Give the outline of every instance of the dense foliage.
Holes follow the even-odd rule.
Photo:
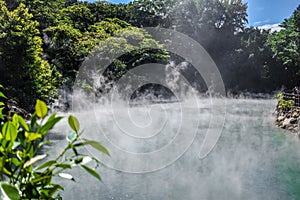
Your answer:
[[[71,89],[78,71],[87,55],[96,51],[112,48],[111,52],[117,51],[121,47],[129,52],[109,67],[110,71],[115,73],[114,78],[120,77],[129,69],[143,63],[152,62],[166,63],[170,59],[178,62],[183,60],[175,55],[169,55],[158,42],[154,41],[148,33],[137,28],[158,26],[173,29],[188,35],[200,43],[208,52],[216,63],[221,73],[227,90],[236,93],[245,91],[256,92],[271,92],[284,86],[291,87],[297,84],[299,80],[299,26],[299,6],[290,18],[281,23],[282,30],[274,33],[256,28],[247,26],[247,5],[240,0],[134,0],[127,4],[113,4],[105,1],[87,2],[72,0],[5,0],[0,0],[1,4],[0,23],[0,62],[1,81],[7,90],[8,97],[13,98],[25,108],[33,108],[32,99],[39,98],[49,101],[49,99],[55,97],[57,88],[63,86]],[[202,77],[194,73],[190,66],[185,73],[195,82]],[[160,48],[159,52],[145,48],[148,43]],[[198,87],[203,88],[203,82],[199,81]],[[95,49],[99,44],[105,45]]]
[[[286,112],[291,110],[295,104],[294,100],[289,100],[285,99],[283,94],[281,92],[279,93],[275,96],[275,99],[279,100],[278,101],[277,108],[275,109],[279,112]]]
[[[79,141],[79,124],[75,117],[69,116],[69,124],[74,133],[68,136],[68,146],[56,159],[40,164],[45,155],[40,154],[41,147],[46,143],[45,138],[48,131],[62,119],[54,114],[45,119],[48,110],[44,101],[50,102],[58,96],[57,89],[61,87],[69,89],[74,85],[74,81],[87,56],[96,53],[102,56],[101,65],[106,64],[113,55],[122,55],[112,62],[104,73],[108,78],[109,83],[116,80],[132,68],[144,63],[167,63],[172,60],[177,64],[185,59],[170,53],[146,31],[140,28],[147,27],[162,27],[176,30],[189,36],[201,44],[211,56],[219,68],[227,90],[234,93],[245,92],[271,92],[284,86],[290,88],[298,84],[300,80],[300,4],[291,17],[282,22],[280,31],[274,32],[247,26],[247,5],[241,0],[134,0],[127,4],[113,4],[105,1],[87,2],[72,0],[0,0],[0,82],[4,87],[8,99],[16,101],[21,107],[34,113],[27,123],[21,115],[11,113],[4,108],[4,103],[0,102],[0,143],[0,178],[8,182],[0,182],[1,191],[10,198],[42,199],[61,198],[55,194],[63,187],[52,182],[52,176],[60,176],[73,180],[73,176],[62,172],[78,165],[99,180],[100,176],[85,162],[92,161],[99,165],[96,159],[80,153],[77,149],[85,145],[90,145],[106,154],[107,150],[96,142],[87,140]],[[203,80],[191,65],[181,71],[201,92],[206,90]],[[283,109],[293,106],[293,101],[286,101],[279,95],[279,107]],[[88,81],[78,85],[96,91]],[[97,95],[105,90],[98,88]],[[4,109],[6,118],[1,114]],[[0,99],[4,96],[0,91]],[[95,71],[100,72],[101,67]],[[64,157],[66,152],[71,152]]]
[[[46,140],[49,132],[63,117],[57,116],[55,113],[47,118],[48,109],[44,101],[37,100],[35,107],[35,111],[32,115],[30,121],[26,122],[22,117],[16,114],[4,118],[2,111],[5,104],[0,100],[0,132],[0,176],[1,180],[0,185],[0,198],[15,200],[22,199],[61,199],[58,191],[65,189],[60,185],[55,183],[52,177],[59,177],[71,180],[74,180],[73,175],[65,172],[75,167],[80,167],[99,180],[101,180],[100,175],[95,170],[99,165],[100,162],[95,158],[82,153],[81,147],[89,145],[105,154],[109,156],[109,153],[100,143],[86,139],[79,138],[82,133],[80,130],[80,125],[77,119],[71,115],[68,118],[69,125],[73,133],[67,135],[68,144],[56,158],[46,160],[47,154],[43,153],[43,147],[51,142]],[[0,92],[0,98],[5,98],[2,92]]]
[[[37,21],[32,20],[32,14],[30,14],[24,4],[20,4],[17,8],[10,12],[5,5],[5,2],[1,0],[0,3],[0,62],[1,66],[0,70],[1,78],[1,82],[9,92],[9,96],[16,98],[17,101],[24,102],[25,106],[29,107],[32,105],[35,98],[48,99],[56,95],[56,88],[58,85],[58,81],[60,74],[56,71],[54,66],[50,66],[47,60],[42,59],[43,52],[42,45],[42,39],[39,30],[37,29],[38,25]]]
[[[300,68],[300,4],[294,12],[292,16],[284,21],[281,25],[283,29],[276,33],[272,35],[269,41],[271,47],[277,59],[283,62],[282,68],[284,68],[285,74],[285,78],[290,80],[289,85],[291,86],[299,84]]]

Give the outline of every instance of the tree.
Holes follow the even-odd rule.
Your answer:
[[[0,0],[0,59],[1,69],[0,67],[1,80],[0,80],[7,90],[7,93],[10,98],[15,98],[23,106],[28,109],[32,109],[33,99],[38,98],[48,100],[56,95],[56,88],[58,84],[59,73],[56,72],[55,68],[50,67],[49,63],[41,57],[43,55],[42,40],[39,35],[40,35],[38,28],[38,22],[32,20],[32,15],[22,2],[15,10],[11,11],[8,10],[4,1]]]
[[[182,4],[177,7],[172,14],[173,19],[173,25],[175,29],[179,31],[187,34],[194,39],[199,42],[212,54],[220,51],[218,44],[222,45],[224,47],[230,46],[231,48],[236,43],[233,43],[235,33],[243,30],[247,21],[247,12],[246,14],[247,5],[238,0],[239,1],[230,1],[208,0],[203,0],[199,1],[195,0],[187,0]],[[210,52],[210,48],[212,51],[214,46],[217,52]]]
[[[208,0],[187,0],[178,6],[172,13],[172,26],[178,31],[186,34],[201,44],[211,56],[217,65],[221,74],[227,89],[231,87],[231,82],[233,78],[232,70],[232,66],[239,67],[234,62],[235,51],[240,48],[240,36],[237,34],[245,29],[245,25],[247,21],[247,4],[244,4],[241,0],[230,1]]]
[[[283,29],[278,32],[275,32],[270,39],[269,44],[274,52],[274,56],[279,60],[283,62],[284,69],[289,76],[290,77],[286,80],[290,82],[288,86],[291,86],[298,83],[300,79],[300,22],[300,4],[297,9],[296,9],[291,17],[287,19],[280,25]]]
[[[39,30],[41,31],[49,26],[53,26],[57,24],[58,24],[59,20],[61,20],[62,15],[61,14],[61,10],[66,7],[66,0],[17,0],[21,3],[25,4],[26,6],[29,10],[29,12],[33,14],[33,19],[39,22]]]
[[[236,49],[231,57],[233,61],[232,63],[233,65],[229,67],[230,74],[232,78],[230,82],[229,88],[233,88],[236,90],[242,91],[245,90],[253,92],[264,92],[271,91],[278,88],[283,84],[284,78],[284,72],[281,67],[281,63],[277,61],[273,58],[273,54],[270,47],[267,44],[268,39],[270,36],[270,30],[261,30],[257,28],[250,27],[239,33],[238,35],[240,38],[240,43],[239,48]]]
[[[172,22],[171,15],[170,15],[173,9],[178,5],[179,1],[177,0],[134,0],[128,4],[127,9],[129,14],[128,15],[128,22],[134,26],[141,27],[154,27],[158,26],[169,27],[171,26],[171,20]]]
[[[115,63],[113,71],[119,75],[114,74],[118,77],[131,67],[146,61],[151,61],[155,62],[159,60],[164,60],[168,58],[168,54],[162,50],[164,48],[158,42],[151,38],[151,36],[144,31],[135,27],[124,21],[116,18],[112,19],[108,18],[98,22],[97,22],[89,26],[86,31],[81,31],[65,21],[63,21],[57,26],[50,27],[45,30],[46,35],[50,37],[46,45],[48,46],[46,52],[49,57],[51,63],[57,66],[59,70],[62,74],[65,80],[65,83],[69,86],[73,86],[77,73],[82,63],[87,55],[95,51],[100,51],[101,47],[103,52],[107,52],[108,50],[114,54],[121,50],[128,50],[128,54],[122,56],[119,61]],[[146,48],[148,44],[152,44],[162,51],[155,51],[149,52]],[[98,46],[100,42],[102,44]]]
[[[80,30],[81,31],[87,31],[88,27],[94,23],[94,16],[91,12],[87,5],[82,3],[75,3],[77,4],[73,4],[61,10],[61,16],[63,16],[61,20],[66,21],[65,23],[70,24],[72,24],[73,27]]]
[[[93,3],[89,3],[85,2],[82,4],[86,4],[89,9],[93,15],[93,23],[99,22],[107,18],[116,18],[121,19],[127,22],[129,22],[128,9],[127,10],[128,6],[127,4],[115,4],[105,1],[97,1]]]

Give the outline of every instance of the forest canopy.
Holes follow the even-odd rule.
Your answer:
[[[112,65],[110,69],[118,73],[117,77],[125,73],[129,69],[142,63],[153,62],[167,63],[179,59],[164,50],[162,45],[153,39],[151,35],[139,28],[146,27],[162,27],[176,30],[189,36],[201,44],[216,62],[225,84],[226,90],[233,93],[246,92],[262,92],[269,93],[284,86],[289,88],[299,83],[300,69],[300,5],[295,10],[291,17],[282,22],[280,31],[274,32],[247,26],[247,4],[239,0],[135,0],[127,4],[113,4],[105,1],[87,2],[72,0],[0,0],[0,82],[5,88],[9,99],[13,99],[22,107],[28,110],[33,109],[34,99],[39,98],[49,102],[58,97],[57,89],[62,87],[71,89],[79,69],[87,55],[93,52],[99,43],[106,40],[111,42],[110,47],[120,46],[122,40],[123,48],[133,49],[132,38],[136,41],[138,45],[149,43],[156,45],[159,51],[153,51],[145,49],[138,50],[126,55]],[[195,75],[194,80],[200,77]],[[125,31],[127,34],[119,34]],[[136,62],[132,62],[133,57]]]

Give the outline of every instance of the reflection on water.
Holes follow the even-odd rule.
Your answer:
[[[96,179],[79,170],[75,170],[76,183],[65,181],[64,199],[96,199],[141,200],[145,199],[164,200],[233,199],[271,199],[300,199],[300,142],[293,136],[277,128],[273,124],[274,119],[272,115],[275,105],[273,100],[230,99],[227,106],[226,121],[221,137],[213,151],[204,159],[198,159],[199,149],[203,139],[203,131],[208,128],[209,120],[211,119],[209,101],[202,99],[196,109],[192,104],[181,105],[189,111],[187,117],[192,121],[200,118],[198,132],[192,145],[176,162],[160,170],[150,173],[138,174],[126,173],[103,167],[99,169],[103,182],[99,183]],[[85,137],[93,136],[92,132],[98,124],[90,125],[96,121],[88,116],[98,115],[96,122],[100,122],[101,130],[111,135],[113,139],[117,140],[116,132],[118,129],[110,116],[109,108],[98,107],[90,111],[84,111],[76,114],[82,123],[85,130]],[[143,145],[150,145],[144,151],[162,147],[167,141],[163,131],[161,140],[153,143],[126,144],[127,140],[115,141],[132,151],[137,150],[143,150]],[[63,141],[57,140],[49,151],[52,155],[61,148]],[[165,109],[173,114],[167,118],[179,119],[178,112],[172,112],[173,105]],[[141,113],[136,121],[141,126],[147,126],[141,119],[150,117]],[[125,158],[121,161],[126,165],[142,165],[145,163],[129,163]],[[155,114],[160,111],[156,110],[153,115],[158,117],[164,115],[165,110]],[[65,126],[57,127],[57,131],[66,131]],[[190,125],[185,124],[182,130],[187,131]],[[140,107],[135,109],[145,110],[149,108]],[[141,136],[150,136],[147,132]],[[153,119],[152,123],[160,123]],[[117,159],[113,155],[110,159]],[[172,130],[170,123],[168,129]]]

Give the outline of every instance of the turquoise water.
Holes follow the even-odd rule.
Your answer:
[[[212,152],[203,159],[199,159],[199,150],[204,138],[205,132],[209,128],[209,123],[212,118],[208,100],[201,100],[198,106],[189,103],[180,105],[187,113],[188,122],[181,124],[183,133],[194,127],[194,119],[200,120],[195,139],[189,148],[179,158],[155,171],[147,173],[128,173],[116,170],[120,163],[132,169],[148,164],[141,162],[134,162],[128,157],[120,157],[112,151],[112,157],[108,159],[103,157],[103,161],[113,168],[103,167],[99,169],[103,181],[99,182],[80,170],[73,172],[76,182],[62,181],[65,186],[64,199],[107,199],[140,200],[147,199],[192,200],[205,199],[209,200],[222,199],[262,199],[266,200],[287,199],[300,199],[300,142],[298,138],[289,133],[274,126],[274,118],[273,113],[276,101],[271,100],[227,99],[225,122],[220,138]],[[127,139],[117,140],[118,127],[107,107],[93,107],[93,110],[86,110],[75,113],[79,118],[86,132],[85,137],[93,137],[104,132],[119,146],[130,151],[145,150],[145,152],[161,147],[168,138],[175,135],[167,135],[168,131],[161,131],[162,137],[159,141],[135,144]],[[173,112],[176,106],[172,105],[165,105],[167,112],[173,114],[167,117],[170,121],[171,126],[165,125],[172,133],[172,121],[174,126],[180,117],[176,116],[177,111]],[[149,115],[137,114],[146,110],[150,107],[130,108],[137,118],[137,123],[143,123],[143,117],[149,120]],[[57,153],[63,141],[58,140],[50,150],[51,155]],[[154,109],[152,117],[160,118],[165,112]],[[66,127],[62,126],[55,131],[65,131]],[[162,161],[157,158],[150,161],[156,163]],[[95,115],[97,118],[88,118]],[[151,123],[156,123],[154,118]]]

